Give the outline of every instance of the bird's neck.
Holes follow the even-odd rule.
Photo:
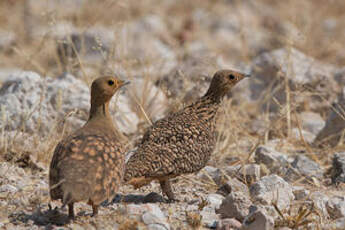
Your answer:
[[[220,104],[220,103],[225,95],[225,91],[221,90],[214,90],[212,86],[210,86],[210,87],[206,93],[201,99],[202,100],[210,101],[211,103]]]
[[[215,118],[221,103],[221,98],[214,98],[214,97],[210,95],[206,95],[202,97],[193,104],[191,105],[194,109],[199,117],[202,119],[208,120],[210,121],[214,119]]]
[[[91,127],[96,126],[100,128],[105,131],[113,131],[115,130],[114,125],[112,119],[110,115],[109,108],[109,102],[105,102],[107,103],[100,104],[96,104],[94,103],[91,105],[89,118],[86,124],[86,126],[90,126]]]
[[[91,106],[89,116],[89,120],[98,119],[105,119],[107,120],[111,118],[110,116],[109,107],[109,102],[105,102],[107,103],[99,104],[91,104]]]

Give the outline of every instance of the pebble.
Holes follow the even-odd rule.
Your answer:
[[[243,220],[249,213],[249,207],[251,206],[251,202],[247,196],[240,192],[232,192],[224,199],[221,205],[217,210],[216,212],[221,215],[222,218],[235,218],[238,220],[243,221]]]
[[[262,177],[259,181],[255,183],[250,186],[250,190],[251,198],[255,201],[260,203],[266,205],[272,204],[272,202],[276,202],[279,209],[282,210],[289,207],[291,202],[294,198],[291,186],[282,178],[273,174],[268,176]]]

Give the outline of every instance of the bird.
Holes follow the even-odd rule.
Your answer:
[[[217,113],[221,105],[222,100],[238,82],[251,75],[231,70],[224,69],[216,72],[213,76],[207,92],[193,103],[177,112],[168,114],[167,116],[155,122],[144,134],[141,141],[126,163],[125,168],[124,183],[131,185],[136,189],[148,184],[152,181],[159,181],[162,192],[168,197],[168,202],[178,201],[173,192],[171,186],[170,179],[185,174],[197,172],[203,168],[210,158],[216,144],[216,131]]]
[[[109,111],[109,104],[112,97],[118,90],[118,89],[130,83],[112,76],[102,76],[93,81],[91,87],[91,97],[90,101],[91,105],[88,120],[82,127],[64,139],[59,142],[55,148],[50,165],[49,176],[49,187],[51,200],[57,200],[61,199],[64,207],[68,204],[68,214],[69,218],[74,218],[74,203],[82,201],[86,201],[91,206],[93,211],[92,216],[97,216],[99,204],[108,199],[112,199],[123,180],[125,158],[123,145],[120,141]]]

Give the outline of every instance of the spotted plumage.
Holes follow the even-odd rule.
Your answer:
[[[215,132],[216,124],[216,116],[221,100],[230,90],[234,85],[248,75],[229,70],[221,70],[216,72],[212,80],[209,88],[205,95],[191,105],[176,113],[173,113],[162,119],[154,123],[144,135],[141,143],[135,153],[131,156],[126,165],[124,181],[138,188],[149,183],[153,180],[159,180],[163,193],[167,195],[170,200],[176,200],[171,188],[169,179],[184,174],[196,172],[203,168],[210,158],[216,143],[216,136]]]
[[[68,205],[69,209],[69,217],[74,218],[73,203],[81,201],[85,201],[93,207],[93,215],[98,214],[98,205],[105,200],[112,199],[123,179],[124,163],[124,150],[117,135],[108,109],[110,100],[117,90],[127,83],[114,77],[102,77],[97,79],[92,83],[91,90],[91,107],[88,121],[84,126],[63,140],[56,146],[50,166],[49,176],[50,194],[52,200],[61,199],[64,205]]]

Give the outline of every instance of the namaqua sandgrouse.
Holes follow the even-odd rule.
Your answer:
[[[124,150],[117,136],[109,111],[109,103],[112,97],[118,89],[128,83],[113,77],[101,77],[93,81],[91,88],[91,106],[88,120],[84,126],[63,140],[56,146],[50,166],[49,178],[50,194],[52,200],[61,199],[64,206],[68,204],[68,209],[69,217],[74,218],[74,210],[73,206],[75,202],[85,201],[92,206],[93,212],[92,216],[97,215],[99,204],[105,200],[112,199],[123,179],[124,165]]]
[[[203,168],[209,160],[216,143],[216,135],[215,131],[216,125],[216,115],[222,99],[231,89],[234,85],[249,75],[244,74],[229,70],[220,70],[215,73],[208,90],[205,95],[189,106],[181,110],[155,122],[144,135],[140,144],[135,152],[130,158],[126,164],[124,180],[127,184],[132,184],[136,189],[149,183],[153,180],[159,180],[162,191],[167,196],[170,201],[176,200],[171,188],[169,179],[184,174],[196,172]]]

